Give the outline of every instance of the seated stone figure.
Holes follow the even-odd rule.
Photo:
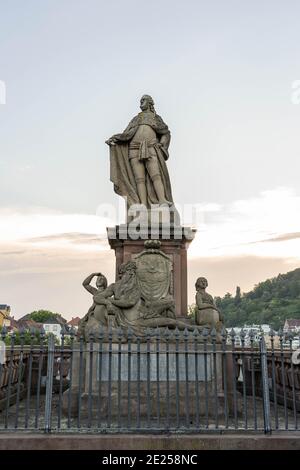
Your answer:
[[[133,261],[129,261],[120,266],[119,275],[119,280],[115,283],[109,286],[107,291],[96,296],[95,297],[95,302],[100,304],[104,303],[107,309],[107,313],[112,319],[111,323],[113,327],[127,327],[132,324],[134,324],[139,316],[139,309],[141,302],[141,295],[139,287],[137,283],[136,274],[136,266]]]
[[[174,300],[172,296],[168,294],[156,300],[146,300],[143,295],[139,282],[137,274],[137,264],[133,261],[129,261],[121,265],[119,273],[120,279],[106,288],[97,291],[93,297],[94,303],[92,307],[84,318],[81,323],[79,332],[83,335],[87,342],[91,334],[97,339],[100,325],[104,326],[108,326],[109,322],[113,329],[120,327],[125,330],[129,328],[137,335],[141,336],[145,336],[147,328],[164,327],[194,330],[202,328],[181,320],[175,319]]]
[[[131,328],[134,333],[143,336],[147,327],[173,327],[180,326],[183,328],[187,326],[180,321],[178,326],[175,318],[174,307],[174,301],[171,296],[167,296],[163,299],[152,302],[143,300],[136,273],[137,268],[134,261],[130,261],[121,265],[119,272],[120,279],[103,290],[95,292],[94,299],[94,310],[90,309],[88,318],[85,319],[84,334],[86,341],[92,333],[96,337],[99,332],[99,325],[108,325],[107,319],[111,318],[111,326],[114,328],[121,327],[124,329]],[[103,308],[105,312],[101,318],[96,314],[99,307]],[[106,318],[105,323],[101,319]]]
[[[78,330],[79,334],[83,334],[86,324],[91,317],[94,317],[98,323],[103,325],[107,325],[107,313],[105,308],[101,305],[96,304],[94,300],[93,303],[84,317],[81,319]],[[107,289],[107,279],[102,273],[98,272],[99,273],[93,273],[88,276],[83,282],[83,287],[90,293],[94,296],[101,293]],[[94,277],[97,277],[96,282],[96,287],[91,286],[90,284]]]
[[[92,334],[96,339],[99,332],[100,325],[106,327],[109,325],[109,320],[112,327],[119,327],[117,326],[127,327],[133,323],[139,315],[138,309],[140,304],[140,291],[137,285],[135,273],[136,269],[135,263],[129,262],[121,265],[119,271],[119,280],[107,286],[107,282],[101,283],[104,288],[100,288],[96,289],[89,285],[92,279],[97,273],[89,276],[83,283],[84,287],[93,294],[93,304],[83,319],[81,320],[79,328],[79,335],[83,335],[87,342]]]
[[[203,277],[199,277],[197,280],[195,285],[197,293],[196,294],[196,303],[195,320],[196,324],[210,329],[214,328],[219,332],[222,328],[224,319],[222,314],[215,304],[214,300],[212,296],[205,291],[208,285],[207,279]]]

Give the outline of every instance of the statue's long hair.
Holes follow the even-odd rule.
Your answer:
[[[206,285],[206,287],[208,286],[208,282],[206,278],[204,277],[200,277],[196,280],[195,287],[197,291],[200,286],[200,283],[203,281],[205,281]]]
[[[120,280],[116,282],[115,287],[115,294],[118,299],[125,297],[128,299],[135,296],[137,291],[139,291],[136,274],[136,263],[133,261],[129,261],[124,263],[120,266],[119,272],[121,271],[122,276]],[[128,272],[130,270],[134,272],[129,275]]]
[[[155,116],[156,114],[155,108],[154,106],[154,102],[153,98],[149,95],[142,95],[144,96],[141,98],[146,98],[149,104],[151,112],[153,112]]]

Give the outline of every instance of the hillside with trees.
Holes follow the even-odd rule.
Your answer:
[[[262,282],[255,286],[253,290],[247,293],[242,293],[240,287],[237,287],[235,297],[228,293],[222,298],[217,296],[215,299],[217,306],[221,309],[224,314],[227,327],[243,326],[245,324],[269,324],[276,330],[283,326],[285,319],[289,318],[300,319],[300,268],[285,274],[280,274],[276,277]]]

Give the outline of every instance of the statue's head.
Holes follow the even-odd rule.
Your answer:
[[[133,261],[128,261],[125,265],[125,270],[127,273],[134,274],[136,271],[137,267],[135,262]]]
[[[147,111],[148,109],[154,113],[155,113],[154,105],[154,101],[152,97],[149,95],[143,95],[140,101],[140,107],[142,111]]]
[[[126,280],[126,282],[134,276],[135,276],[137,267],[135,262],[133,261],[129,261],[125,263],[122,263],[119,268],[119,279]]]
[[[96,280],[96,287],[99,289],[106,289],[108,282],[107,284],[107,279],[103,274],[99,274]]]
[[[196,282],[195,285],[196,290],[202,289],[206,289],[208,285],[208,282],[206,278],[204,277],[199,277]]]

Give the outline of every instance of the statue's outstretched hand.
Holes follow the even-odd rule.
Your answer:
[[[112,145],[116,145],[116,142],[112,136],[111,138],[110,138],[104,142],[106,143],[106,144],[110,146]]]

